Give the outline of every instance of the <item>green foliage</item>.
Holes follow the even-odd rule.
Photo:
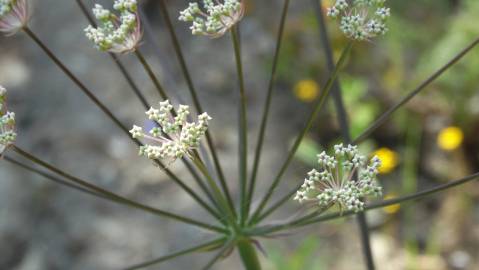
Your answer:
[[[325,256],[318,256],[319,252],[320,245],[318,239],[314,237],[308,237],[301,241],[300,245],[291,252],[286,251],[282,249],[276,248],[272,248],[268,249],[268,257],[270,260],[270,266],[265,269],[270,270],[317,270],[326,269],[326,260]]]

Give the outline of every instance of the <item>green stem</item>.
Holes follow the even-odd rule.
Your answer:
[[[452,181],[448,183],[440,185],[436,187],[412,194],[369,204],[364,207],[364,210],[367,211],[392,205],[420,199],[424,198],[430,195],[444,191],[454,187],[468,183],[479,178],[479,172],[476,173],[457,180]],[[346,211],[344,212],[337,212],[317,217],[314,217],[307,220],[301,220],[301,222],[295,221],[285,224],[259,227],[251,230],[248,234],[250,236],[264,236],[274,232],[302,227],[313,224],[358,214],[352,211]]]
[[[280,170],[270,187],[267,191],[253,215],[250,221],[250,224],[253,224],[257,222],[260,215],[265,206],[277,187],[282,177],[286,170],[289,166],[293,159],[295,154],[299,147],[302,141],[312,126],[327,97],[340,70],[351,50],[354,42],[350,42],[344,49],[334,71],[332,73],[321,93],[319,99],[309,117],[307,123],[298,136],[295,141],[294,144]]]
[[[243,68],[242,64],[240,43],[239,39],[237,26],[231,29],[231,33],[233,42],[234,49],[238,76],[240,96],[240,108],[239,112],[240,116],[239,131],[239,152],[240,156],[239,163],[239,171],[240,193],[240,203],[239,207],[240,215],[240,223],[244,224],[246,218],[248,213],[246,211],[246,199],[247,177],[247,148],[248,144],[247,135],[247,117],[246,98],[244,81]]]
[[[332,92],[332,96],[338,119],[343,140],[345,144],[351,144],[351,137],[347,111],[346,111],[343,100],[342,91],[340,85],[339,78],[333,83]],[[323,1],[311,0],[314,9],[316,13],[316,17],[318,22],[322,45],[326,55],[329,73],[332,73],[335,68],[332,49],[330,45],[330,42],[324,17],[322,8],[321,6]],[[368,270],[374,270],[375,266],[371,248],[369,232],[366,216],[362,212],[357,215],[357,219],[360,231],[362,250]]]
[[[356,145],[364,140],[373,132],[383,124],[391,115],[423,90],[438,78],[446,71],[460,60],[469,52],[476,46],[479,44],[479,38],[477,38],[469,45],[460,52],[453,58],[447,63],[432,75],[423,82],[415,89],[412,91],[384,113],[352,142]]]
[[[248,192],[246,213],[250,213],[249,212],[254,194],[258,171],[261,159],[262,148],[263,146],[265,135],[271,104],[274,84],[276,78],[276,74],[279,58],[284,30],[285,23],[287,17],[290,0],[285,0],[280,21],[280,25],[279,29],[276,43],[276,47],[273,59],[272,69],[265,101],[263,114],[260,126],[260,129],[253,163],[253,167]]]
[[[129,85],[131,90],[132,90],[142,104],[145,109],[147,110],[151,107],[150,106],[145,97],[142,93],[125,67],[120,61],[118,57],[114,54],[112,53],[108,53],[118,68]],[[95,27],[97,27],[97,25],[95,21],[88,11],[85,5],[82,0],[76,0],[77,3],[82,12],[89,22],[89,23]]]
[[[192,253],[196,252],[200,252],[206,250],[210,250],[210,249],[222,244],[225,240],[225,236],[212,241],[202,244],[183,250],[164,256],[145,262],[134,265],[124,269],[125,270],[135,270],[140,269],[161,263],[172,259]]]
[[[44,177],[56,183],[84,193],[90,194],[90,195],[104,199],[105,199],[105,196],[86,188],[82,187],[83,186],[73,184],[60,178],[53,175],[40,170],[31,166],[25,164],[9,157],[5,155],[4,160],[13,164],[19,167],[34,173]]]
[[[155,74],[145,58],[139,49],[136,49],[134,52],[136,56],[140,62],[155,86],[159,94],[163,100],[168,100],[168,97],[166,93],[159,80]]]
[[[223,246],[216,254],[202,269],[203,270],[209,270],[228,250],[228,249],[232,248],[232,244],[234,243],[232,239],[228,239]]]
[[[234,215],[234,210],[230,208],[225,198],[221,192],[221,191],[215,181],[211,176],[206,167],[198,155],[197,154],[194,158],[193,156],[193,161],[196,166],[205,177],[206,178],[209,185],[213,192],[213,196],[214,196],[222,212],[226,214],[231,224],[232,225],[236,228],[235,216]]]
[[[239,254],[245,270],[261,270],[261,267],[255,246],[252,244],[251,240],[247,239],[241,239],[236,242],[236,246],[238,249]]]
[[[30,160],[38,165],[51,171],[67,179],[76,185],[83,187],[95,193],[103,196],[103,198],[125,205],[157,215],[173,219],[185,223],[203,228],[215,232],[225,233],[226,229],[201,222],[185,217],[181,216],[162,210],[151,207],[131,200],[114,193],[77,177],[73,176],[54,166],[15,146],[11,148],[20,155]]]
[[[114,123],[138,146],[142,146],[141,142],[131,137],[128,128],[119,121],[119,120],[85,85],[85,84],[80,81],[46,45],[36,34],[27,27],[22,29],[44,52],[64,73],[67,77],[71,79],[88,98],[99,108],[107,115],[110,120]],[[215,217],[218,216],[200,197],[179,178],[169,170],[165,168],[164,164],[159,161],[155,161],[155,163],[162,168],[164,168],[165,173],[177,184],[195,200],[209,212],[213,214]]]
[[[194,85],[183,54],[180,43],[175,32],[174,27],[170,18],[165,0],[159,1],[160,9],[164,19],[173,44],[174,49],[178,59],[182,71],[188,86],[189,91],[198,114],[204,112],[198,97],[197,92]],[[218,177],[220,181],[221,187],[225,195],[229,205],[229,207],[235,211],[233,201],[230,194],[229,190],[217,153],[213,141],[213,139],[209,131],[207,129],[206,135],[207,143],[211,153]]]

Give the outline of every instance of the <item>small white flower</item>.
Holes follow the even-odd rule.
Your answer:
[[[356,40],[368,40],[377,36],[385,34],[388,30],[386,24],[387,19],[390,17],[390,9],[384,6],[386,0],[351,0],[349,5],[347,0],[336,0],[335,4],[327,9],[327,15],[334,19],[339,19],[340,23],[340,30],[349,38]]]
[[[321,207],[329,207],[333,205],[338,205],[341,211],[346,210],[350,210],[356,212],[363,210],[364,204],[360,199],[367,196],[381,196],[381,187],[377,184],[376,177],[380,163],[379,158],[373,157],[367,165],[366,158],[360,154],[356,146],[349,145],[345,148],[342,143],[334,146],[334,156],[329,156],[325,151],[318,155],[318,163],[321,170],[320,172],[314,169],[309,172],[303,184],[297,192],[294,200],[301,202],[315,202]]]
[[[144,139],[152,142],[155,144],[146,144],[140,148],[139,154],[153,160],[162,159],[167,159],[170,163],[185,156],[191,157],[191,151],[199,147],[201,138],[205,135],[208,127],[208,123],[212,118],[206,113],[199,115],[197,123],[188,122],[187,118],[190,113],[188,105],[180,105],[174,114],[172,113],[173,107],[168,100],[161,102],[159,109],[151,108],[146,112],[149,119],[155,122],[159,126],[153,127],[146,135],[141,127],[135,126],[130,131],[134,139]]]
[[[30,16],[28,6],[28,0],[0,0],[0,32],[4,32],[8,35],[12,35],[24,28],[27,24]]]
[[[6,89],[0,86],[0,155],[2,155],[6,149],[10,146],[14,144],[17,135],[15,131],[15,113],[7,111],[6,100],[6,93],[7,93]]]
[[[237,23],[241,20],[244,14],[244,6],[242,2],[238,0],[225,0],[223,1],[203,0],[203,4],[204,12],[197,3],[189,3],[189,7],[180,12],[179,21],[189,22],[193,23],[190,28],[193,35],[203,35],[215,38],[222,36]]]
[[[136,0],[115,0],[113,7],[117,11],[121,14],[118,16],[98,4],[97,3],[93,9],[93,14],[100,23],[99,27],[96,28],[90,25],[84,30],[87,38],[92,41],[99,50],[104,51],[108,51],[114,53],[126,53],[136,50],[142,38],[142,33],[141,24],[137,8],[137,4]]]
[[[143,135],[143,130],[142,128],[135,125],[134,125],[132,129],[131,128],[130,132],[133,138],[137,139],[138,138],[142,138],[144,134]]]

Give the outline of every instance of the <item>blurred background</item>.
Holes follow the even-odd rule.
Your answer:
[[[9,89],[9,110],[16,112],[18,124],[18,145],[65,170],[111,190],[147,204],[209,222],[206,213],[149,161],[137,156],[137,147],[94,106],[24,33],[10,37],[0,37],[0,84]],[[191,227],[102,201],[57,185],[5,162],[0,162],[0,269],[32,270],[79,269],[117,269],[153,258],[209,240],[211,235]],[[479,171],[479,48],[476,48],[422,93],[401,109],[361,145],[363,152],[379,155],[383,162],[380,178],[386,199],[412,193]],[[356,45],[340,78],[354,138],[382,113],[479,36],[479,0],[416,0],[412,1],[388,1],[392,11],[388,35]],[[375,260],[379,269],[479,269],[479,183],[474,182],[419,201],[367,212]],[[311,1],[292,1],[286,28],[273,104],[259,177],[258,195],[268,186],[284,159],[290,144],[303,125],[328,76],[317,23]],[[49,47],[128,126],[145,120],[144,110],[107,54],[96,51],[82,32],[88,24],[74,1],[43,0],[35,2],[30,27]],[[228,36],[213,40],[191,35],[186,24],[174,20],[176,29],[203,106],[214,119],[211,128],[230,186],[237,191],[237,81],[231,41]],[[269,270],[364,269],[356,221],[345,218],[308,227],[294,234],[262,241],[268,257],[263,258],[264,268]],[[248,97],[250,149],[253,153],[271,66],[282,1],[249,1],[246,15],[241,24],[242,46]],[[141,48],[175,103],[192,103],[156,1],[140,1],[144,12],[145,36]],[[332,103],[325,107],[280,186],[280,196],[303,179],[315,162],[315,154],[339,142],[340,134]],[[126,55],[120,57],[150,102],[155,103],[160,98],[135,57]],[[195,254],[147,269],[199,269],[211,255]],[[335,22],[329,21],[328,27],[337,57],[346,43]],[[299,208],[292,200],[269,221],[287,218]],[[234,253],[231,258],[222,261],[213,269],[242,269],[238,259]],[[171,1],[167,3],[173,19],[188,4],[185,0]],[[193,185],[187,171],[179,163],[172,166],[173,171]],[[98,1],[109,8],[112,1]]]

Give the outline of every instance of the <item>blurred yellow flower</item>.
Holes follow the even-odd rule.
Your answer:
[[[315,100],[319,93],[319,87],[317,83],[313,80],[302,80],[296,83],[295,87],[294,88],[294,93],[296,97],[300,100],[304,102],[311,102]]]
[[[388,148],[384,147],[382,147],[374,152],[373,155],[376,155],[381,161],[381,165],[378,169],[380,174],[385,174],[389,173],[393,170],[395,169],[398,164],[398,154],[394,151]]]
[[[394,204],[392,205],[386,206],[383,208],[386,213],[389,214],[393,214],[397,213],[400,209],[401,208],[400,204]],[[386,200],[393,199],[397,197],[397,195],[393,193],[391,193],[384,196],[384,200]]]
[[[464,136],[463,132],[460,128],[452,126],[442,129],[439,133],[437,139],[437,143],[440,148],[447,151],[455,150],[456,149],[462,144]]]

